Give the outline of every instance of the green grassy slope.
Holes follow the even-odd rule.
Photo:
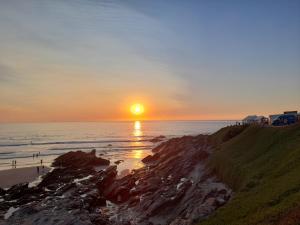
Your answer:
[[[300,224],[300,124],[287,127],[262,127],[256,126],[244,127],[238,126],[224,128],[210,137],[216,145],[216,150],[212,157],[210,166],[226,184],[232,187],[235,193],[232,199],[207,220],[200,223],[202,225],[268,225],[274,224],[287,225],[293,225]]]

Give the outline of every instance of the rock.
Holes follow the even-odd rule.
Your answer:
[[[104,190],[104,196],[110,201],[119,204],[118,216],[115,222],[128,221],[141,221],[134,224],[148,224],[159,225],[157,224],[190,225],[196,221],[209,215],[216,209],[227,202],[230,197],[231,193],[230,189],[223,184],[206,169],[206,164],[212,148],[209,144],[207,135],[200,135],[196,137],[188,136],[180,138],[175,138],[165,142],[153,149],[154,155],[148,156],[142,160],[146,165],[146,167],[136,170],[131,174],[116,180]],[[159,224],[153,218],[164,218]]]
[[[2,196],[6,194],[6,191],[0,187],[0,196]]]
[[[123,162],[125,161],[123,160],[118,160],[114,162],[117,166],[118,165]]]
[[[190,219],[184,219],[178,218],[174,220],[169,224],[172,225],[188,225],[192,224],[193,221]]]
[[[129,169],[126,169],[122,170],[118,176],[120,178],[122,178],[130,174],[130,170]]]
[[[86,177],[91,174],[97,173],[91,168],[76,169],[67,167],[65,168],[56,168],[51,172],[46,174],[43,179],[37,187],[44,188],[46,187],[51,190],[55,190],[64,183],[69,183],[73,181],[75,179]]]
[[[143,159],[142,160],[143,163],[147,164],[155,162],[159,157],[159,155],[157,154],[153,155],[154,156],[150,155],[149,155]]]
[[[83,199],[85,204],[89,207],[86,208],[90,211],[94,211],[97,207],[101,207],[106,206],[106,199],[97,192],[93,192],[86,195],[82,196]]]
[[[162,135],[155,137],[149,140],[151,142],[155,143],[163,141],[166,137]]]
[[[100,193],[105,193],[112,185],[117,175],[117,166],[109,166],[109,167],[102,171],[100,171],[96,174],[92,180],[93,183],[94,181]]]
[[[52,165],[52,166],[57,167],[80,168],[85,168],[89,167],[105,165],[109,165],[110,164],[109,160],[104,159],[96,156],[96,152],[94,148],[90,153],[86,153],[81,151],[73,152],[69,152],[56,158]]]
[[[30,191],[30,189],[28,187],[28,183],[20,183],[22,184],[17,184],[13,186],[6,191],[6,193],[9,197],[9,200],[14,200],[19,198],[29,193]]]

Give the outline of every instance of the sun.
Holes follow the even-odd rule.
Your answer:
[[[130,108],[131,113],[135,115],[142,115],[144,112],[144,106],[142,104],[136,103],[138,104],[133,104]]]

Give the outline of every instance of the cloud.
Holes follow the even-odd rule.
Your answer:
[[[15,83],[19,81],[19,77],[16,72],[13,68],[3,64],[0,61],[0,85],[4,85],[11,84]]]

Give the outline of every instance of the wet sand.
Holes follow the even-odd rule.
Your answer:
[[[50,169],[49,167],[44,167],[44,171],[40,165],[40,172],[38,173],[36,167],[31,167],[19,168],[4,170],[0,171],[0,187],[3,188],[8,188],[13,185],[20,183],[27,182],[31,182],[33,181],[39,176],[47,173]]]

